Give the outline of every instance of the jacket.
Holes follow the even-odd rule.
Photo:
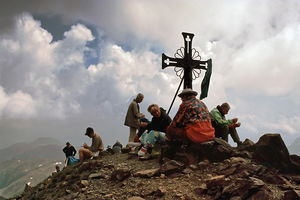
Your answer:
[[[150,123],[147,125],[146,129],[149,131],[153,130],[162,132],[166,132],[166,129],[170,124],[172,120],[171,119],[164,109],[160,107],[161,116],[159,117],[153,117]]]
[[[135,99],[134,99],[129,106],[127,112],[125,119],[124,125],[134,128],[139,128],[140,126],[140,111],[139,106]]]
[[[220,106],[217,106],[217,107],[211,110],[210,112],[211,118],[212,116],[212,121],[213,121],[220,125],[228,125],[232,124],[232,120],[226,120],[225,116],[221,113],[220,108]]]
[[[205,104],[200,100],[196,98],[192,96],[183,101],[172,122],[170,128],[169,126],[168,131],[180,132],[180,134],[184,134],[183,136],[195,143],[199,143],[208,141],[214,139],[215,135],[214,133],[215,131],[211,123],[211,118],[208,110]]]

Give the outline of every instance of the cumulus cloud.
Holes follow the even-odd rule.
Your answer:
[[[0,96],[4,99],[0,103],[0,116],[33,118],[34,117],[46,117],[62,119],[77,115],[84,116],[87,120],[101,116],[114,118],[119,127],[123,126],[123,117],[128,105],[137,92],[144,92],[145,99],[141,106],[143,113],[148,103],[158,103],[167,109],[179,84],[179,80],[171,68],[161,70],[161,52],[170,56],[183,45],[182,31],[196,33],[192,44],[200,53],[204,60],[213,58],[213,73],[211,79],[209,95],[204,101],[210,109],[225,101],[231,104],[232,109],[228,117],[239,117],[242,123],[241,132],[251,138],[253,134],[258,135],[267,130],[281,131],[292,137],[299,135],[299,113],[294,110],[299,110],[300,94],[297,89],[299,85],[299,38],[300,4],[297,0],[279,1],[263,0],[258,7],[255,1],[192,1],[186,2],[179,0],[171,1],[143,1],[137,0],[129,1],[89,1],[89,3],[75,0],[57,1],[28,1],[18,4],[13,0],[0,9],[0,24],[2,28],[0,34]],[[32,17],[39,14],[45,16],[53,15],[61,17],[61,23],[70,25],[61,40],[53,41],[53,35],[45,28],[41,28],[41,23]],[[95,48],[100,52],[99,61],[85,66],[85,52],[92,51],[87,44],[95,39],[99,41]],[[85,23],[91,25],[97,29],[99,35],[94,35]],[[194,82],[194,89],[200,92],[200,78]],[[171,114],[174,115],[180,102],[177,98]],[[12,109],[12,105],[19,105],[20,109]],[[8,23],[9,19],[16,19],[15,23]],[[14,24],[8,31],[8,24]],[[24,11],[31,13],[19,15]]]
[[[87,50],[86,43],[94,39],[90,30],[80,24],[72,26],[70,31],[66,32],[64,40],[52,43],[52,36],[46,30],[42,29],[39,22],[33,19],[31,15],[27,14],[23,14],[17,19],[13,34],[5,35],[0,38],[0,50],[1,56],[0,65],[2,66],[0,70],[0,85],[5,89],[6,95],[9,100],[2,108],[8,116],[23,117],[55,117],[64,118],[68,112],[75,113],[79,112],[80,106],[76,99],[78,95],[83,93],[84,88],[87,83],[83,57],[86,50]]]

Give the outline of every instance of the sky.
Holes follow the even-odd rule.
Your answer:
[[[227,119],[238,117],[241,124],[238,130],[241,140],[249,139],[255,142],[265,133],[280,133],[287,146],[300,136],[300,55],[300,2],[296,0],[264,0],[260,1],[248,0],[209,1],[199,0],[154,0],[150,1],[142,0],[85,0],[27,0],[23,1],[11,0],[1,0],[0,17],[0,149],[18,142],[30,141],[38,137],[52,137],[79,147],[84,142],[91,143],[84,134],[87,127],[93,127],[96,133],[100,134],[106,146],[111,145],[117,140],[126,145],[129,134],[129,128],[123,125],[128,106],[140,91],[145,97],[140,106],[141,111],[151,120],[151,115],[145,110],[152,102],[168,110],[180,82],[173,69],[161,67],[162,53],[173,57],[176,50],[184,46],[182,32],[194,33],[193,46],[201,55],[201,60],[212,59],[212,74],[208,97],[203,100],[209,110],[226,101],[232,106]],[[193,89],[200,93],[202,80],[205,73],[202,69],[200,77],[193,82]],[[173,118],[181,102],[178,96],[169,114]]]

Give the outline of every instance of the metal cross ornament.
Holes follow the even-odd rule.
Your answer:
[[[192,40],[195,34],[183,32],[182,34],[184,39],[184,47],[179,48],[174,55],[174,58],[166,56],[163,52],[162,57],[162,69],[165,69],[167,67],[174,67],[174,71],[175,71],[177,76],[178,76],[184,80],[184,84],[183,88],[191,88],[192,90],[192,80],[193,80],[199,77],[201,72],[201,69],[207,70],[207,61],[201,61],[200,53],[193,48],[192,47]]]

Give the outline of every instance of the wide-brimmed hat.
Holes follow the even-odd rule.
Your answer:
[[[89,136],[90,134],[94,132],[93,128],[89,127],[86,129],[86,131],[85,135]]]
[[[197,96],[198,93],[195,91],[194,91],[190,88],[187,88],[183,89],[181,93],[177,95],[180,97],[182,97],[186,95],[193,95]]]

